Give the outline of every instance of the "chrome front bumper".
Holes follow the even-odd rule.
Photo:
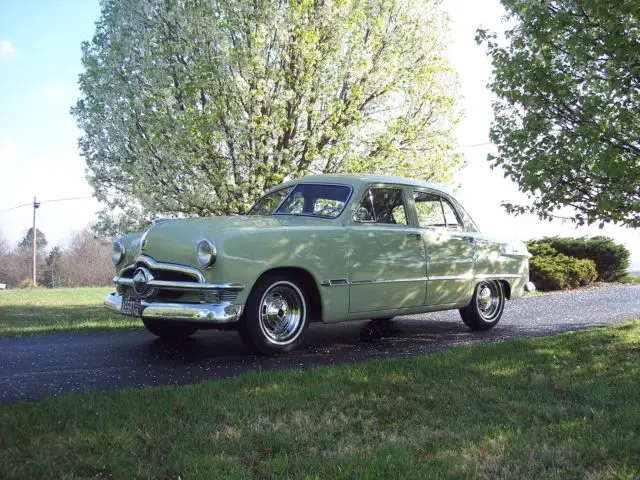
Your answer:
[[[533,282],[529,281],[525,284],[524,290],[527,292],[532,292],[536,291],[536,288]]]
[[[185,321],[213,323],[221,324],[234,322],[239,319],[243,309],[242,305],[237,305],[229,303],[211,304],[164,303],[149,301],[141,298],[141,317],[144,319],[158,319],[170,321]],[[113,292],[104,299],[104,305],[109,309],[121,314],[122,295]]]

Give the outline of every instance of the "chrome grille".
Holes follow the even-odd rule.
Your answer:
[[[232,303],[236,301],[238,296],[237,292],[225,290],[213,290],[215,291],[200,294],[200,303],[212,304],[224,302],[228,302]]]
[[[156,302],[160,300],[179,303],[230,304],[237,302],[238,292],[244,289],[244,285],[233,283],[208,283],[201,271],[196,268],[184,265],[158,262],[145,255],[140,255],[135,264],[128,265],[120,271],[120,275],[115,277],[114,281],[118,286],[118,292],[127,295],[141,296],[149,301]]]
[[[165,270],[157,268],[149,269],[149,270],[155,279],[160,280],[166,281],[183,282],[197,282],[198,278],[195,276],[188,273]]]

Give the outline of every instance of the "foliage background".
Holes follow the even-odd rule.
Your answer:
[[[48,252],[44,247],[38,248],[36,253],[37,279],[38,285],[51,288],[56,287],[104,286],[111,285],[113,276],[113,265],[111,261],[111,247],[110,243],[96,237],[88,227],[83,230],[71,234],[65,246],[54,246]],[[31,243],[24,241],[31,238],[30,231],[18,245],[11,247],[0,232],[0,282],[12,287],[32,287],[32,254]],[[46,236],[38,230],[37,243],[47,245]]]
[[[478,29],[477,41],[486,46],[492,64],[494,77],[489,87],[497,98],[494,107],[495,118],[490,133],[491,140],[497,146],[498,154],[489,156],[492,165],[501,167],[507,177],[516,182],[529,199],[525,205],[506,204],[508,211],[516,213],[533,212],[543,218],[566,217],[581,225],[614,222],[637,228],[640,224],[640,58],[640,3],[636,0],[619,0],[612,2],[593,0],[556,1],[552,0],[501,0],[511,27],[505,32],[506,42],[500,41],[494,32]]]
[[[559,290],[589,285],[597,280],[603,282],[613,282],[626,280],[628,273],[630,252],[625,246],[617,243],[611,238],[600,236],[590,238],[556,237],[558,236],[529,241],[527,245],[529,250],[533,255],[530,261],[530,278],[539,290]]]
[[[81,97],[72,111],[83,134],[79,144],[88,166],[88,178],[99,200],[106,204],[97,229],[114,235],[145,225],[156,215],[171,216],[243,213],[264,191],[286,179],[312,173],[349,172],[392,173],[447,183],[461,163],[451,131],[458,118],[456,76],[444,57],[448,39],[448,20],[438,0],[392,0],[363,2],[358,0],[225,0],[153,3],[106,0],[92,40],[83,44],[83,72],[80,77]]]

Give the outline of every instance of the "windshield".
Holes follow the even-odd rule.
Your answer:
[[[294,187],[288,187],[268,194],[261,198],[247,214],[254,215],[267,215],[274,214],[315,216],[329,218],[335,218],[339,216],[347,202],[351,193],[351,187],[340,185],[299,184]]]

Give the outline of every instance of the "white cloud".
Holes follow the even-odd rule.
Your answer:
[[[10,39],[4,39],[0,41],[0,62],[7,62],[11,60],[16,57],[18,53]]]

